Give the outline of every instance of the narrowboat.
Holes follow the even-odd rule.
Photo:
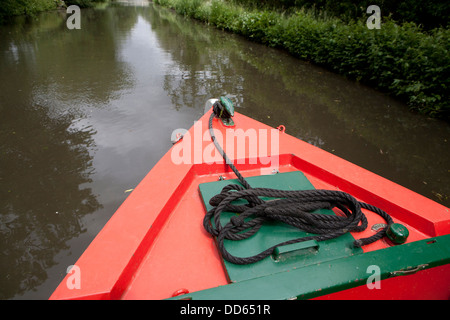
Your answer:
[[[359,299],[450,299],[450,209],[365,169],[290,135],[283,125],[273,128],[235,111],[230,99],[222,97],[206,101],[205,114],[189,129],[173,133],[173,145],[130,194],[84,252],[53,293],[49,299],[156,300],[232,300]]]

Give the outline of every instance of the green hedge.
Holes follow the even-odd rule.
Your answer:
[[[447,0],[405,0],[401,1],[383,0],[342,0],[338,1],[334,0],[226,0],[229,2],[240,4],[252,8],[264,8],[288,11],[295,9],[305,8],[313,11],[317,16],[325,13],[329,16],[337,17],[342,19],[347,22],[351,20],[358,20],[365,16],[367,7],[371,5],[379,5],[383,17],[389,17],[398,22],[412,22],[419,24],[428,29],[435,28],[441,26],[446,27],[450,21],[450,2]]]
[[[80,7],[80,8],[84,8],[93,7],[95,3],[101,3],[107,1],[105,0],[64,0],[65,4],[68,6],[72,5],[76,5]]]
[[[31,16],[39,12],[40,12],[57,8],[57,2],[54,0],[1,0],[0,9],[0,23],[7,21],[11,17],[19,15],[24,15]]]
[[[58,4],[62,2],[58,0],[0,0],[0,24],[7,22],[9,18],[20,15],[33,16],[38,13],[49,10],[56,9]],[[94,3],[103,2],[108,0],[65,0],[64,3],[68,6],[73,4],[79,6],[83,8],[90,7],[94,5]]]
[[[450,86],[450,29],[439,28],[426,32],[413,23],[397,24],[387,19],[382,20],[381,29],[368,29],[364,21],[353,21],[345,23],[335,18],[319,18],[308,11],[299,10],[292,14],[285,14],[268,10],[249,9],[232,3],[216,0],[154,0],[155,3],[173,8],[179,13],[210,23],[222,29],[231,31],[258,42],[274,47],[284,48],[297,57],[325,66],[345,76],[371,85],[400,98],[407,102],[412,109],[436,117],[450,118],[450,105],[448,93]]]

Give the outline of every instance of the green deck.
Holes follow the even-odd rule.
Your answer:
[[[322,242],[308,241],[277,248],[272,256],[250,265],[237,265],[224,260],[224,264],[231,282],[237,282],[295,269],[357,254],[362,253],[362,248],[353,248],[354,237],[348,233],[340,237]],[[247,257],[257,254],[266,249],[281,242],[312,235],[280,222],[268,222],[254,235],[247,239],[239,241],[225,240],[224,244],[228,252],[239,257]],[[252,177],[246,179],[252,187],[262,187],[286,190],[304,190],[315,189],[302,172],[294,172],[282,173]],[[207,210],[212,208],[209,202],[210,198],[221,192],[222,188],[231,183],[239,183],[238,180],[226,180],[200,184],[199,186],[201,194]],[[221,217],[221,222],[224,226],[235,213],[224,212]],[[318,211],[322,214],[335,214],[330,210],[322,209]],[[242,203],[246,200],[238,200]]]
[[[390,247],[385,249],[364,253],[359,249],[352,248],[353,237],[349,234],[336,239],[322,242],[308,241],[292,247],[279,247],[274,256],[250,265],[236,265],[223,261],[231,282],[232,283],[171,298],[175,300],[184,299],[201,300],[214,299],[218,300],[257,299],[271,300],[286,299],[307,299],[359,286],[365,285],[372,274],[369,267],[377,266],[381,272],[380,280],[404,275],[413,272],[450,264],[450,235],[446,235]],[[285,225],[274,223],[261,228],[259,232],[251,238],[241,241],[228,241],[225,245],[231,253],[241,256],[249,256],[283,240],[298,237],[303,233]],[[296,172],[248,178],[247,181],[254,187],[269,187],[281,189],[308,189],[313,187],[301,172]],[[220,191],[226,184],[238,182],[232,180],[201,184],[200,189],[206,208],[210,210],[209,199]],[[328,210],[323,210],[322,214],[335,214]],[[229,213],[228,218],[233,214]]]

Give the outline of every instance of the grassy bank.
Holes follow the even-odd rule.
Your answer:
[[[67,6],[72,5],[76,5],[80,7],[81,8],[86,8],[93,7],[96,3],[100,3],[108,1],[109,0],[64,0],[64,1]]]
[[[94,6],[94,3],[108,1],[106,0],[65,0],[67,1],[59,0],[1,0],[0,9],[0,25],[4,23],[8,22],[8,20],[15,16],[24,15],[30,17],[35,15],[40,12],[56,9],[59,5],[77,5],[82,8]]]
[[[55,9],[57,8],[57,1],[53,0],[2,0],[0,7],[0,24],[4,23],[10,18],[14,16],[23,15],[32,16],[39,12]]]
[[[450,2],[447,0],[404,0],[400,1],[384,0],[357,0],[350,0],[249,0],[225,0],[251,8],[260,8],[263,6],[271,10],[275,10],[291,12],[302,8],[307,9],[318,16],[329,16],[336,17],[346,22],[353,20],[358,20],[366,16],[366,10],[371,5],[377,5],[381,8],[382,14],[385,18],[389,16],[397,22],[413,22],[421,25],[428,30],[441,26],[445,27],[449,25],[450,21]]]
[[[289,14],[266,9],[248,9],[234,3],[216,0],[154,0],[156,4],[172,8],[178,13],[203,21],[222,29],[242,35],[252,40],[271,46],[285,49],[295,56],[326,67],[350,78],[378,88],[407,102],[413,110],[433,116],[450,119],[450,103],[448,93],[450,86],[450,30],[446,28],[438,28],[425,32],[413,22],[398,24],[383,17],[381,29],[369,30],[363,21],[344,22],[337,18],[321,18],[307,10],[297,10]]]

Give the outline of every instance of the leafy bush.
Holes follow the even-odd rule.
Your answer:
[[[95,3],[99,3],[107,1],[105,0],[64,0],[65,4],[68,6],[72,5],[76,5],[80,7],[81,8],[86,8],[93,7]]]
[[[260,42],[266,44],[275,45],[275,41],[270,40],[275,35],[269,32],[272,28],[278,24],[277,19],[280,17],[275,13],[268,11],[264,11],[260,12],[254,11],[256,12],[244,13],[240,16],[239,22],[239,33],[255,41]]]
[[[332,0],[227,0],[228,2],[243,5],[249,8],[262,8],[274,9],[282,11],[291,11],[302,8],[311,10],[317,15],[325,15],[339,18],[347,22],[351,20],[356,20],[366,16],[366,10],[369,5],[375,4],[379,6],[383,17],[389,17],[398,22],[413,22],[421,25],[427,29],[432,29],[441,26],[446,27],[450,21],[450,2],[446,0],[436,0],[432,1],[426,0],[405,0],[401,1],[383,0],[378,0],[375,2],[372,0],[342,0],[338,1]]]
[[[59,0],[1,0],[0,9],[0,24],[2,24],[12,17],[20,15],[33,16],[38,13],[49,10],[56,9],[58,4],[62,1]],[[82,8],[91,7],[96,3],[100,2],[104,2],[107,0],[65,0],[64,2],[67,6],[72,5],[77,5]],[[202,0],[198,0],[199,2]]]
[[[2,2],[0,5],[0,23],[4,23],[8,19],[13,16],[22,15],[32,16],[39,12],[48,10],[55,9],[57,5],[55,0],[2,0]]]

